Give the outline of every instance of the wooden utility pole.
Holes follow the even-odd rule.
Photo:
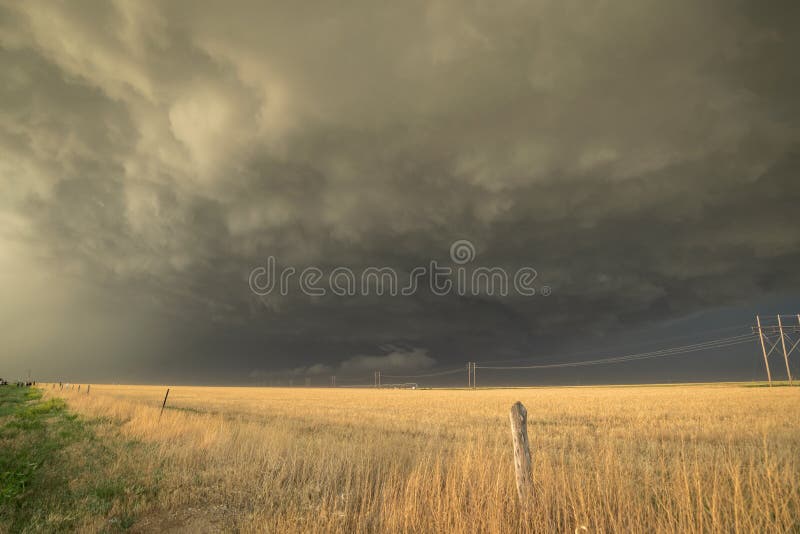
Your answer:
[[[516,485],[520,504],[523,508],[527,508],[533,493],[533,484],[531,468],[531,457],[527,429],[527,412],[525,407],[520,402],[516,402],[511,408],[510,417],[513,446]]]
[[[160,419],[166,404],[167,400],[170,390],[171,389],[167,388],[166,392],[162,405],[160,413],[159,418]]]
[[[467,365],[468,385],[468,389],[471,388],[472,384],[471,379],[471,362],[468,362]]]
[[[765,347],[764,340],[760,318],[757,314],[757,323],[759,334],[760,342],[765,363],[768,378],[769,386],[772,387],[771,374],[768,361],[767,354]]]
[[[473,378],[472,382],[473,386],[473,389],[477,389],[477,366],[476,362],[472,362],[473,370]]]
[[[784,331],[780,314],[777,315],[779,331],[781,339],[781,343],[784,357],[787,374],[790,386],[792,386],[792,378],[789,365],[788,358],[788,354],[786,348],[785,340]]]

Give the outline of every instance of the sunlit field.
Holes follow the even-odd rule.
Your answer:
[[[500,532],[728,532],[787,532],[800,530],[800,387],[705,386],[446,390],[306,389],[172,387],[163,417],[158,415],[166,387],[92,385],[89,393],[44,385],[45,395],[66,398],[68,408],[141,445],[146,454],[119,450],[114,468],[127,469],[133,461],[138,471],[158,484],[158,497],[138,511],[133,530],[340,532]],[[527,406],[535,486],[527,514],[521,512],[516,493],[508,412],[517,399]]]

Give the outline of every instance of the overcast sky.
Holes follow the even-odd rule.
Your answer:
[[[525,2],[403,2],[242,4],[186,2],[0,2],[0,375],[91,381],[262,383],[291,376],[325,382],[329,374],[370,377],[374,368],[399,374],[450,368],[472,361],[523,359],[549,361],[576,348],[608,347],[694,332],[699,340],[748,332],[752,315],[800,312],[800,135],[799,2],[569,1]],[[273,255],[280,266],[361,269],[384,265],[405,273],[432,260],[451,263],[450,245],[461,238],[474,244],[476,255],[470,266],[534,267],[550,296],[434,295],[424,290],[410,296],[254,295],[247,282],[251,271]],[[709,368],[691,357],[649,368],[646,380],[700,377]],[[759,352],[749,345],[725,377],[749,377]],[[582,370],[583,381],[607,380],[606,369]],[[612,369],[615,381],[644,371],[623,365]],[[740,324],[742,329],[701,333]],[[571,382],[576,374],[552,378]]]

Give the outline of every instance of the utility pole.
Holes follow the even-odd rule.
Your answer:
[[[466,368],[467,366],[468,384],[468,389],[470,389],[472,385],[471,376],[472,372],[471,371],[471,362],[468,362]]]
[[[331,387],[336,387],[336,377],[337,376],[333,375],[331,377]]]
[[[777,315],[778,324],[782,347],[788,379],[789,381],[789,385],[792,386],[792,378],[789,365],[788,358],[788,354],[786,348],[785,340],[784,331],[780,314]]]
[[[476,362],[473,362],[472,365],[473,372],[473,376],[472,383],[473,389],[477,389],[477,371],[476,373],[477,366]]]
[[[771,375],[768,361],[767,354],[765,347],[764,340],[760,318],[757,314],[757,325],[759,333],[760,342],[765,363],[768,378],[769,386],[772,387]]]

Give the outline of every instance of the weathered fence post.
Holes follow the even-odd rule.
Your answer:
[[[510,415],[511,429],[512,433],[517,491],[520,503],[523,507],[527,506],[529,500],[533,493],[533,484],[531,466],[531,457],[527,429],[527,412],[525,407],[520,402],[516,402],[511,408]]]
[[[90,385],[91,384],[87,385],[87,389],[86,394],[88,395],[90,392]]]
[[[170,389],[168,387],[166,391],[166,392],[162,405],[159,417],[159,420],[163,412],[164,408],[166,404]]]

